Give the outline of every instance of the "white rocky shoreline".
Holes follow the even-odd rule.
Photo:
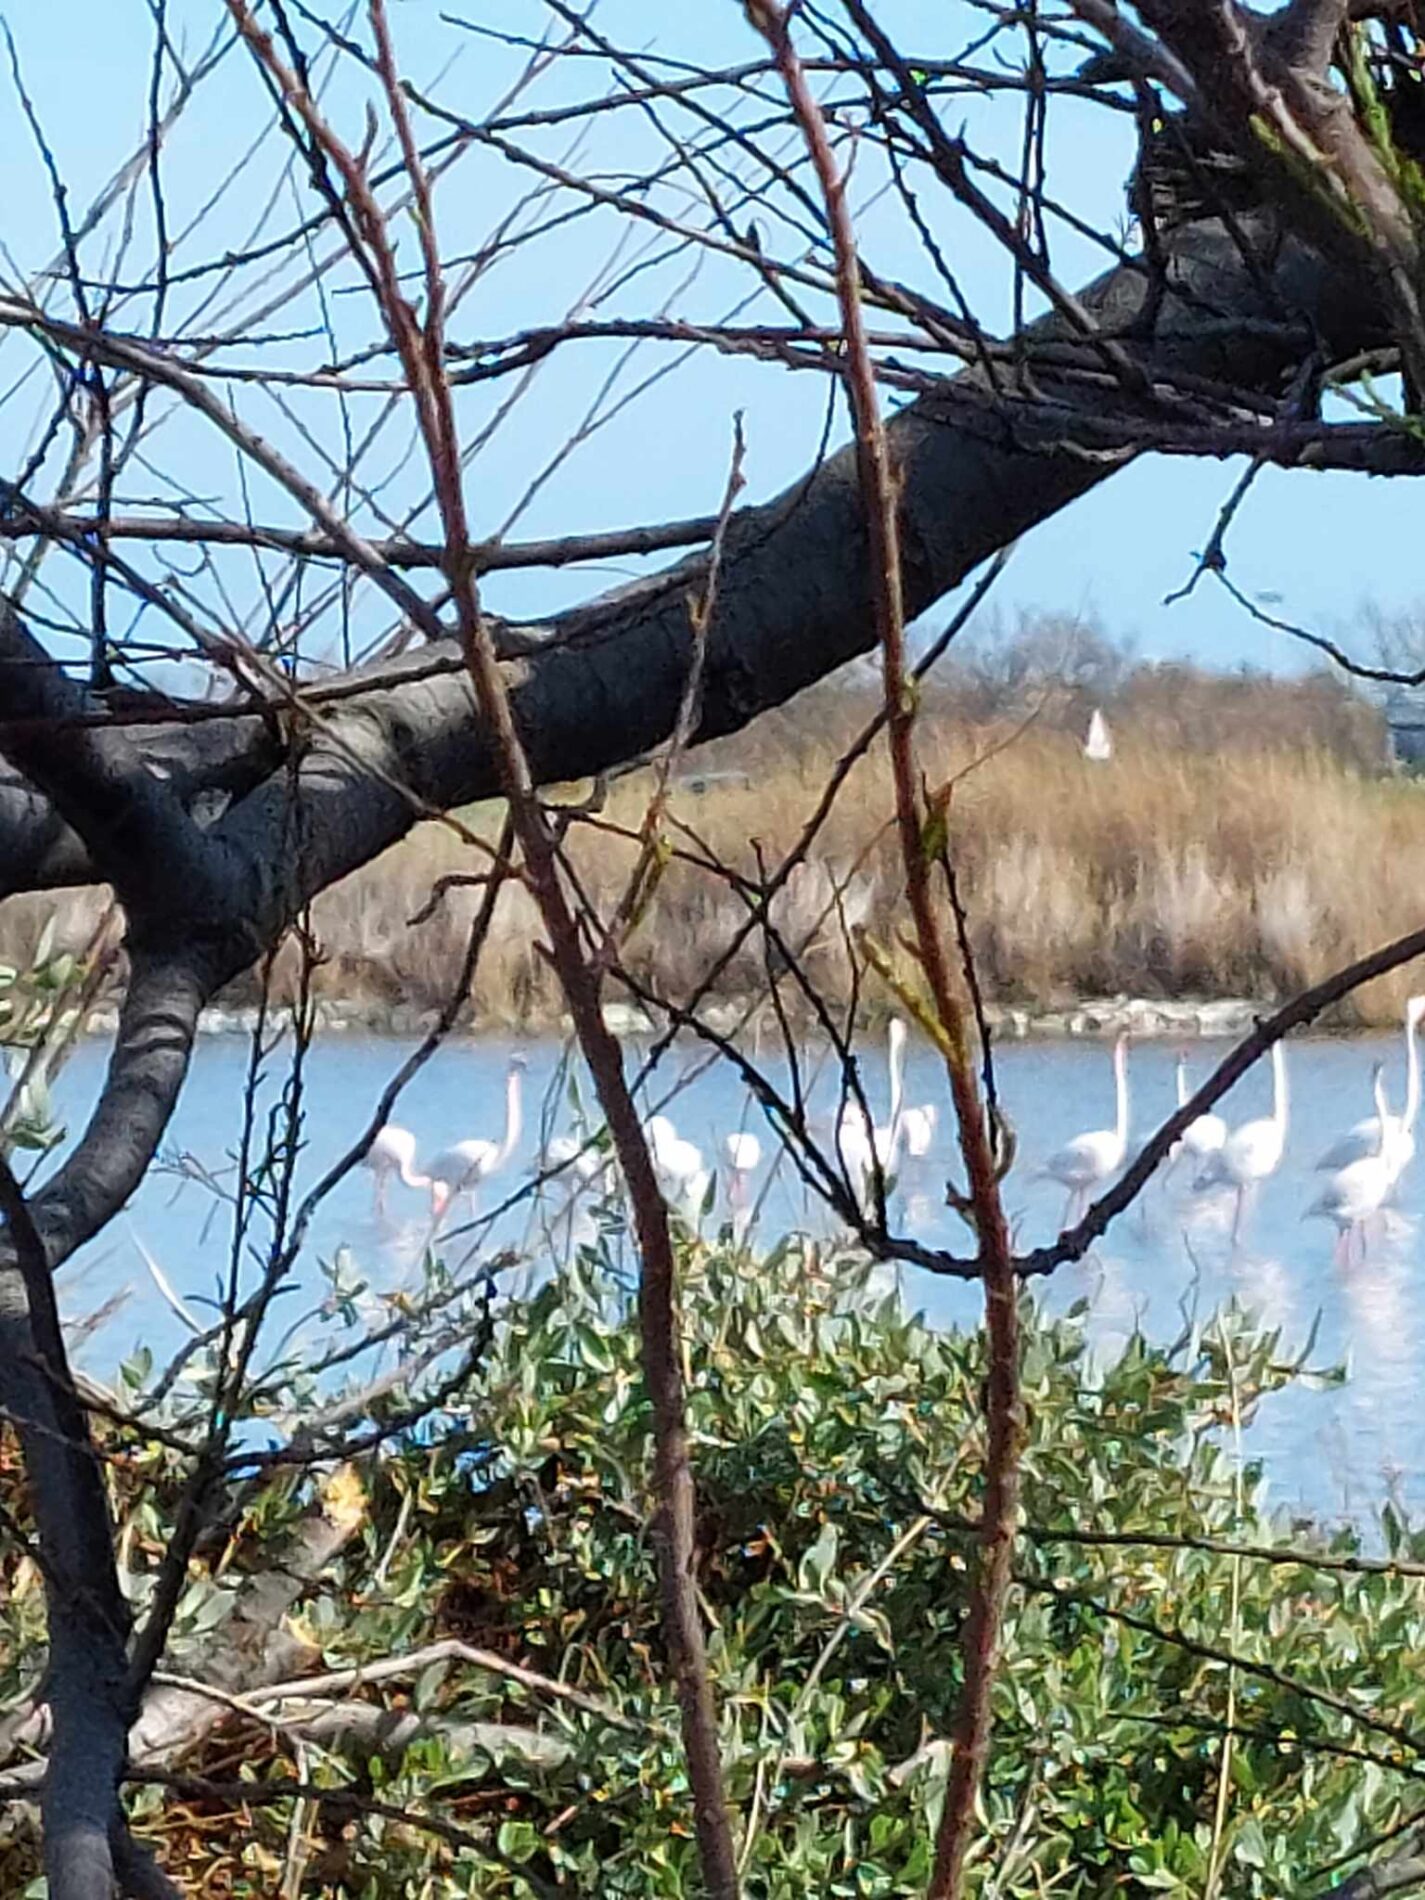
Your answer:
[[[1119,995],[1041,1009],[993,1004],[985,1011],[993,1033],[1007,1040],[1108,1038],[1125,1030],[1139,1039],[1192,1039],[1241,1036],[1273,1005],[1247,998],[1149,999]],[[321,1000],[313,1008],[318,1034],[421,1035],[433,1027],[437,1012],[411,1004],[337,1000]],[[258,1026],[259,1012],[254,1004],[213,1006],[203,1011],[198,1028],[203,1035],[251,1035]],[[658,1026],[641,1008],[613,1002],[604,1009],[609,1028],[618,1035],[653,1035]],[[722,1034],[735,1032],[745,1012],[746,1004],[730,999],[706,1007],[708,1026]],[[92,1035],[112,1035],[117,1028],[118,1009],[104,1004],[91,1012],[85,1028]],[[467,1022],[459,1024],[458,1034],[491,1033]],[[569,1033],[568,1020],[549,1026],[551,1032]]]

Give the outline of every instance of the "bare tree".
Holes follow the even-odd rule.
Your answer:
[[[0,294],[16,444],[0,520],[11,554],[0,639],[0,895],[109,884],[125,916],[127,971],[118,1036],[100,1103],[69,1160],[34,1187],[0,1170],[0,1404],[23,1442],[49,1604],[47,1871],[55,1900],[173,1891],[129,1837],[119,1797],[188,1558],[216,1506],[232,1407],[305,1216],[285,1204],[263,1297],[225,1317],[229,1383],[198,1440],[181,1525],[143,1624],[131,1629],[82,1398],[66,1364],[48,1276],[118,1213],[154,1161],[183,1084],[203,1006],[304,928],[312,900],[427,819],[499,795],[512,831],[479,876],[530,890],[636,1209],[669,1639],[708,1891],[737,1892],[737,1857],[693,1573],[695,1506],[678,1352],[675,1251],[622,1057],[601,1012],[650,874],[658,810],[625,905],[601,918],[584,903],[541,790],[733,732],[858,655],[880,651],[902,870],[918,945],[915,1007],[945,1053],[976,1250],[963,1260],[893,1235],[810,1138],[803,1104],[748,1076],[801,1166],[880,1252],[984,1283],[994,1345],[986,1506],[959,1741],[932,1891],[958,1892],[989,1738],[989,1696],[1016,1532],[1015,1280],[1079,1256],[1139,1191],[1177,1137],[1272,1041],[1360,982],[1421,952],[1418,931],[1320,986],[1267,1022],[1151,1140],[1125,1178],[1052,1246],[1015,1258],[998,1190],[1009,1156],[978,1064],[986,1050],[944,811],[917,774],[908,625],[1026,531],[1149,452],[1406,477],[1424,469],[1414,406],[1425,381],[1417,159],[1422,52],[1413,5],[1296,0],[1275,12],[1141,0],[1138,23],[1100,0],[971,15],[963,47],[905,44],[863,0],[821,9],[752,5],[741,63],[721,70],[624,49],[556,0],[509,95],[475,118],[409,80],[379,0],[343,16],[229,0],[200,59],[173,46],[158,4],[146,139],[78,218],[16,52],[16,86],[52,181],[61,248],[49,270]],[[825,382],[832,415],[846,395],[852,436],[775,497],[734,509],[737,478],[703,518],[519,542],[523,506],[625,401],[623,360],[512,506],[498,462],[507,420],[551,363],[609,345],[727,353]],[[242,170],[271,195],[245,243],[209,239],[228,180],[181,231],[172,223],[170,149],[219,80],[266,118]],[[1131,245],[1054,196],[1043,154],[1049,112],[1104,113],[1137,127]],[[573,304],[508,337],[471,335],[465,311],[497,265],[539,273],[542,245],[591,223],[606,252]],[[686,550],[682,558],[537,620],[490,611],[483,579]],[[1000,246],[1017,320],[1004,336],[967,302],[940,214]],[[448,240],[446,212],[475,156],[519,182],[473,250]],[[856,197],[864,175],[919,244],[919,283],[878,271]],[[1018,173],[951,130],[967,93],[1024,124]],[[618,177],[596,160],[605,124],[638,114],[657,161]],[[721,319],[686,316],[678,299],[703,265],[738,290]],[[1065,231],[1109,256],[1102,276],[1071,289],[1052,261]],[[772,937],[791,860],[747,898],[747,932]],[[704,991],[657,1002],[741,1062],[698,1013]],[[1326,390],[1355,391],[1363,420],[1323,420]],[[575,103],[535,104],[550,70],[569,79]],[[1205,568],[1225,578],[1230,499]],[[1380,376],[1400,371],[1404,411],[1382,405]]]

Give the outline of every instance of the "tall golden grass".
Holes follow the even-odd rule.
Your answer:
[[[1425,784],[1352,765],[1319,746],[1243,744],[1215,751],[1173,742],[1159,720],[1117,726],[1115,757],[1102,765],[1085,760],[1074,732],[966,723],[938,713],[924,723],[921,752],[932,783],[954,777],[949,837],[982,981],[991,999],[1038,1009],[1121,992],[1145,996],[1284,996],[1421,922],[1425,911]],[[455,979],[479,891],[454,887],[426,922],[413,924],[437,877],[484,868],[473,850],[440,825],[428,825],[318,902],[315,923],[327,957],[316,979],[322,994],[434,1009]],[[855,720],[799,723],[794,743],[730,741],[683,762],[670,810],[715,857],[747,877],[778,862],[804,826]],[[888,826],[892,796],[879,746],[851,774],[801,876],[777,912],[786,933],[801,938],[836,887],[844,888],[846,913],[888,944],[898,937],[898,884]],[[627,947],[627,964],[661,994],[679,998],[695,985],[747,914],[744,900],[720,877],[675,858]],[[531,902],[513,885],[504,891],[471,1001],[473,1019],[493,1026],[550,1023],[561,1010]],[[619,781],[598,818],[572,826],[569,852],[584,892],[605,917],[613,912],[637,853],[633,840],[651,784],[646,772]],[[823,991],[844,999],[852,973],[836,919],[817,932],[807,959]],[[1387,1022],[1421,976],[1409,969],[1357,996],[1346,1020]],[[23,963],[44,906],[33,900],[0,911],[0,958]],[[767,982],[763,945],[755,936],[720,980],[722,994],[755,996]],[[81,938],[95,900],[65,899],[59,922],[62,942]],[[499,815],[489,807],[465,818],[491,838]]]

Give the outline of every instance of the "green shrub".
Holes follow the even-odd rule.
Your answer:
[[[1353,1563],[1351,1538],[1303,1539],[1300,1561],[1268,1562],[1200,1547],[1206,1542],[1270,1543],[1253,1469],[1233,1456],[1233,1429],[1300,1372],[1236,1309],[1166,1349],[1136,1339],[1112,1366],[1092,1365],[1078,1320],[1029,1319],[1025,1352],[1025,1515],[974,1874],[984,1895],[1204,1893],[1217,1839],[1222,1893],[1255,1897],[1328,1890],[1334,1865],[1415,1811],[1425,1680],[1425,1601],[1419,1579]],[[699,1891],[675,1703],[664,1675],[646,1484],[648,1417],[633,1323],[613,1296],[613,1261],[598,1251],[498,1317],[484,1361],[431,1425],[395,1434],[365,1466],[365,1525],[299,1612],[328,1670],[453,1638],[593,1698],[579,1705],[454,1658],[348,1693],[421,1717],[425,1732],[399,1752],[321,1746],[235,1717],[205,1745],[205,1772],[248,1777],[256,1806],[194,1799],[176,1830],[171,1796],[138,1795],[171,1870],[203,1892],[270,1893],[291,1850],[292,1799],[261,1805],[261,1783],[301,1773],[334,1793],[303,1808],[307,1892],[425,1900],[537,1892],[674,1897]],[[959,1638],[982,1467],[980,1339],[929,1330],[865,1264],[794,1239],[755,1261],[723,1247],[689,1247],[684,1296],[691,1428],[701,1504],[701,1569],[729,1784],[748,1851],[749,1896],[901,1896],[923,1892],[960,1676]],[[193,1583],[175,1639],[222,1627],[222,1604],[312,1493],[306,1476],[236,1495],[230,1535]],[[138,1531],[127,1545],[141,1595],[144,1556],[173,1500],[177,1466],[154,1449],[120,1483]],[[5,1611],[14,1664],[37,1640],[30,1592]],[[335,1793],[346,1786],[388,1807],[364,1818]],[[1425,1553],[1388,1517],[1398,1557]],[[457,1830],[438,1839],[398,1811]]]

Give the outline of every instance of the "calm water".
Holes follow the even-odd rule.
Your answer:
[[[1268,1402],[1249,1442],[1267,1469],[1271,1497],[1280,1505],[1359,1517],[1387,1495],[1417,1516],[1425,1507],[1425,1408],[1420,1399],[1424,1352],[1417,1287],[1425,1197],[1425,1144],[1364,1264],[1342,1264],[1330,1225],[1300,1217],[1320,1185],[1311,1164],[1333,1136],[1370,1110],[1371,1060],[1385,1057],[1394,1107],[1404,1098],[1400,1037],[1295,1042],[1290,1046],[1291,1123],[1284,1166],[1264,1187],[1235,1250],[1227,1205],[1185,1191],[1156,1183],[1090,1259],[1035,1285],[1051,1311],[1085,1298],[1096,1346],[1110,1352],[1136,1325],[1164,1340],[1235,1294],[1283,1334],[1284,1349],[1298,1350],[1317,1326],[1313,1364],[1346,1363],[1352,1376],[1343,1388],[1295,1389]],[[80,1361],[103,1372],[142,1342],[161,1359],[182,1343],[183,1328],[154,1289],[145,1251],[187,1297],[212,1298],[228,1263],[228,1218],[220,1199],[200,1181],[166,1170],[152,1175],[126,1213],[62,1273],[65,1313],[76,1320],[117,1299],[113,1315],[78,1348]],[[1063,1205],[1062,1187],[1033,1179],[1034,1167],[1072,1134],[1113,1123],[1109,1050],[1099,1043],[1007,1045],[998,1056],[1001,1090],[1021,1143],[1007,1192],[1021,1245],[1053,1237]],[[324,1288],[317,1263],[344,1251],[377,1290],[411,1283],[431,1230],[425,1196],[394,1183],[385,1218],[374,1216],[370,1177],[360,1170],[329,1199],[316,1220],[298,1285],[285,1299],[275,1333],[309,1310]],[[463,1137],[501,1134],[508,1044],[486,1041],[449,1044],[412,1083],[394,1117],[416,1134],[423,1157]],[[378,1093],[410,1049],[398,1039],[330,1037],[309,1058],[303,1183],[310,1184],[359,1133]],[[229,1183],[249,1047],[242,1037],[204,1039],[165,1150]],[[735,1076],[723,1064],[689,1081],[669,1109],[680,1131],[715,1158],[721,1136],[743,1125],[760,1133],[768,1161],[773,1147]],[[514,1163],[483,1195],[490,1207],[528,1171],[538,1151],[542,1111],[553,1131],[570,1126],[568,1099],[554,1088],[562,1050],[554,1042],[519,1044],[526,1058],[524,1133]],[[934,1155],[903,1183],[899,1229],[963,1250],[964,1231],[939,1201],[949,1150],[944,1110]],[[1174,1104],[1174,1048],[1142,1043],[1131,1054],[1134,1131],[1146,1134]],[[978,1290],[909,1271],[906,1290],[932,1323],[974,1322]],[[98,1091],[107,1050],[96,1042],[81,1049],[57,1085],[57,1106],[77,1128]],[[766,1200],[761,1223],[770,1235],[808,1221],[798,1184],[784,1165]],[[1229,1124],[1270,1110],[1270,1074],[1263,1064],[1223,1104]],[[911,1048],[906,1101],[939,1101],[936,1061],[926,1048]],[[872,1111],[885,1118],[885,1056],[870,1047],[864,1065]],[[532,1242],[529,1205],[507,1216],[490,1239]],[[1190,1050],[1191,1075],[1199,1081],[1226,1046],[1200,1042]],[[663,1089],[698,1067],[698,1051],[670,1057]]]

